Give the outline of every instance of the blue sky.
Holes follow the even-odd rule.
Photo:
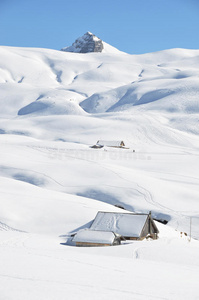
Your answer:
[[[71,45],[75,39],[83,35],[85,32],[90,31],[106,42],[119,49],[128,53],[137,54],[145,53],[172,48],[180,48],[199,49],[199,0],[0,0],[0,45],[23,47],[34,47],[56,49]]]

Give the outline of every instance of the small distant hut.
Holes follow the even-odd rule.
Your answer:
[[[96,145],[101,146],[111,147],[118,148],[124,148],[125,146],[124,142],[122,141],[112,141],[98,140],[96,144]]]
[[[85,229],[78,231],[74,236],[72,240],[73,243],[75,243],[75,245],[80,247],[107,246],[112,246],[121,244],[121,239],[122,237],[120,235],[113,232],[107,231],[98,231],[90,229]]]
[[[114,232],[122,236],[128,240],[143,240],[144,238],[148,238],[157,239],[159,231],[155,223],[152,218],[151,213],[147,214],[122,213],[108,212],[98,212],[93,222],[90,227],[91,230],[99,230],[103,231]]]

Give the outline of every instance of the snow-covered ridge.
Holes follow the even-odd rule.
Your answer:
[[[140,55],[129,55],[121,52],[117,53],[110,52],[97,55],[93,53],[80,54],[44,49],[40,49],[5,47],[0,47],[0,73],[1,95],[1,109],[0,113],[2,116],[49,115],[85,115],[89,113],[98,113],[128,111],[132,109],[136,111],[140,108],[144,110],[181,113],[199,112],[198,97],[199,89],[199,79],[198,75],[199,63],[199,50],[174,49]],[[172,119],[178,129],[182,128],[194,132],[198,132],[193,120],[188,123],[178,123]]]

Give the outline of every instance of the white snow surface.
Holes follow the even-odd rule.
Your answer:
[[[45,49],[29,48],[0,47],[0,251],[0,299],[6,300],[81,299],[156,299],[199,299],[198,288],[199,258],[199,77],[199,50],[173,49],[140,55],[131,55],[114,50],[108,45],[109,51],[100,53],[80,54]],[[120,246],[100,248],[77,248],[67,244],[70,234],[90,226],[98,211],[115,212],[124,212],[114,205],[122,206],[130,212],[145,213],[151,211],[154,218],[168,221],[167,225],[156,223],[161,237],[156,241],[149,240],[130,242]],[[123,140],[128,149],[115,149],[111,148],[93,149],[89,147],[102,139],[110,141]]]

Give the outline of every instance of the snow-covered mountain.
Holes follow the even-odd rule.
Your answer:
[[[61,49],[62,51],[78,53],[87,53],[96,52],[101,53],[99,52],[108,53],[120,53],[120,51],[112,46],[106,43],[96,36],[90,32],[86,32],[83,36],[76,39],[72,46],[65,47]]]
[[[199,224],[199,82],[199,50],[173,49],[140,55],[131,55],[122,52],[103,42],[101,46],[99,39],[88,32],[65,51],[30,48],[0,47],[0,253],[1,257],[0,276],[0,294],[3,299],[44,299],[65,299],[66,295],[72,299],[105,299],[112,297],[116,299],[198,299],[197,276],[199,268],[198,254]],[[60,244],[66,242],[69,233],[88,226],[98,211],[121,211],[116,205],[137,213],[152,211],[153,218],[168,221],[167,225],[157,224],[160,231],[160,240],[136,242],[110,248],[82,249]],[[98,149],[89,148],[99,140],[116,141],[124,141],[126,149],[120,149],[105,147]],[[101,52],[80,53],[86,48],[87,36],[99,44],[93,47],[104,47]],[[146,288],[142,289],[144,279]],[[191,233],[193,240],[189,243]]]

